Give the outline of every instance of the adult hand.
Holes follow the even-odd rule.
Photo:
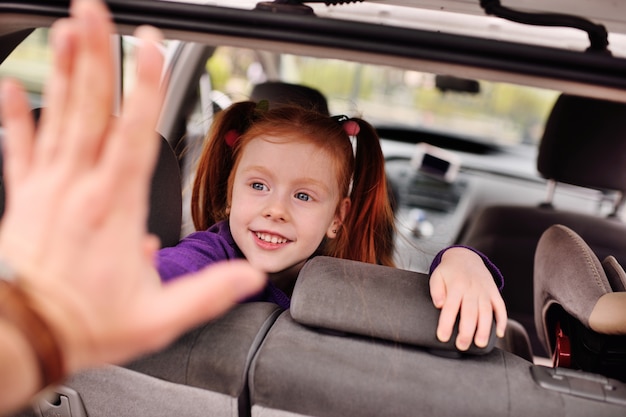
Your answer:
[[[0,233],[0,255],[17,273],[17,281],[32,300],[35,308],[51,326],[60,343],[68,373],[94,364],[125,361],[140,353],[161,347],[186,329],[221,313],[238,301],[261,288],[265,280],[264,276],[243,262],[218,265],[166,286],[157,285],[146,276],[152,269],[153,255],[158,246],[157,238],[147,235],[146,224],[150,180],[159,145],[155,130],[162,100],[161,82],[163,59],[158,47],[161,37],[156,28],[140,27],[135,34],[141,41],[137,54],[137,84],[125,100],[122,115],[112,119],[115,84],[110,44],[113,25],[102,2],[94,0],[74,0],[71,6],[71,17],[56,22],[51,31],[51,40],[54,53],[53,69],[44,91],[44,108],[37,130],[34,125],[25,93],[15,81],[3,81],[1,93],[2,118],[5,131],[4,153],[7,206]]]
[[[492,276],[479,255],[468,249],[459,247],[453,247],[445,251],[442,257],[441,262],[433,272],[430,279],[430,291],[434,305],[441,310],[437,331],[437,338],[445,343],[450,339],[457,316],[460,315],[458,334],[455,343],[457,349],[464,351],[470,347],[472,340],[479,347],[485,347],[488,343],[494,316],[496,321],[496,335],[503,338],[507,322],[507,314],[505,305]]]

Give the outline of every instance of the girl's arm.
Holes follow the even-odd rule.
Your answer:
[[[450,339],[457,316],[460,314],[459,329],[455,345],[460,350],[466,350],[470,347],[472,340],[479,347],[487,346],[494,317],[496,321],[496,335],[503,338],[507,322],[507,314],[505,305],[499,291],[502,287],[503,280],[499,270],[483,254],[470,248],[459,246],[454,246],[445,249],[437,255],[431,266],[430,281],[430,291],[434,305],[441,310],[437,333],[437,338],[445,343]]]

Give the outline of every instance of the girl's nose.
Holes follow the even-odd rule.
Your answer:
[[[286,205],[282,198],[278,197],[277,198],[273,198],[268,201],[262,212],[264,217],[270,219],[283,222],[288,220],[288,212],[286,208]]]

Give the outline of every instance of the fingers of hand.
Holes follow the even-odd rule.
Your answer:
[[[470,346],[475,334],[478,320],[478,304],[476,298],[469,296],[471,297],[464,297],[461,304],[458,334],[455,342],[456,348],[463,351],[467,350]]]
[[[476,329],[476,333],[474,337],[474,343],[479,347],[486,347],[490,339],[494,314],[490,300],[486,297],[481,297],[478,302],[478,313]]]
[[[73,75],[71,79],[66,117],[68,121],[63,146],[66,151],[64,157],[72,163],[87,164],[96,159],[107,133],[113,109],[114,83],[115,78],[111,40],[113,29],[108,13],[101,2],[87,2],[82,1],[73,3],[71,11],[78,32],[77,53],[75,54]]]
[[[78,34],[76,21],[72,19],[63,19],[56,22],[50,32],[50,42],[53,52],[53,64],[51,73],[47,80],[43,93],[43,101],[47,106],[42,109],[39,123],[38,136],[35,151],[36,162],[45,166],[54,160],[65,136],[63,131],[67,104],[74,64]]]
[[[34,126],[27,97],[20,85],[11,80],[5,80],[2,84],[0,109],[4,132],[3,152],[4,158],[4,171],[6,186],[9,193],[16,181],[26,175],[29,168],[32,155],[32,149],[34,142]]]
[[[138,311],[134,322],[129,320],[138,328],[128,329],[142,338],[141,342],[148,344],[148,348],[157,348],[170,341],[184,330],[216,317],[241,300],[261,290],[266,281],[265,275],[252,267],[245,261],[231,261],[212,265],[197,273],[162,286],[160,293],[150,294],[145,303],[150,305]]]
[[[458,293],[448,293],[444,303],[441,309],[437,330],[437,337],[440,341],[445,342],[449,341],[452,334],[461,305],[461,294],[457,292]]]
[[[164,59],[163,55],[159,49],[159,45],[162,40],[160,32],[154,28],[142,27],[136,33],[141,42],[138,48],[136,58],[138,69],[137,80],[132,92],[126,96],[123,108],[123,114],[113,123],[110,138],[104,146],[102,164],[103,172],[111,172],[110,180],[118,184],[122,184],[129,192],[129,196],[135,195],[147,199],[148,186],[160,144],[156,131],[156,127],[160,113],[163,96],[160,86]]]
[[[492,300],[493,311],[495,312],[496,326],[496,335],[500,338],[504,337],[507,325],[508,317],[506,306],[502,297],[498,291],[496,295]]]
[[[440,268],[437,268],[432,274],[429,281],[429,285],[431,298],[435,307],[440,309],[444,304],[446,297],[446,290],[445,283],[443,279],[443,275],[438,272]]]

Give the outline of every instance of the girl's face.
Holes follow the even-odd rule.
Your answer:
[[[338,182],[332,156],[312,143],[301,141],[284,142],[271,136],[261,136],[253,139],[245,145],[234,175],[229,220],[231,230],[234,240],[248,261],[255,267],[267,273],[278,273],[301,263],[312,255],[325,237],[334,238],[349,205],[349,200],[340,196]]]

